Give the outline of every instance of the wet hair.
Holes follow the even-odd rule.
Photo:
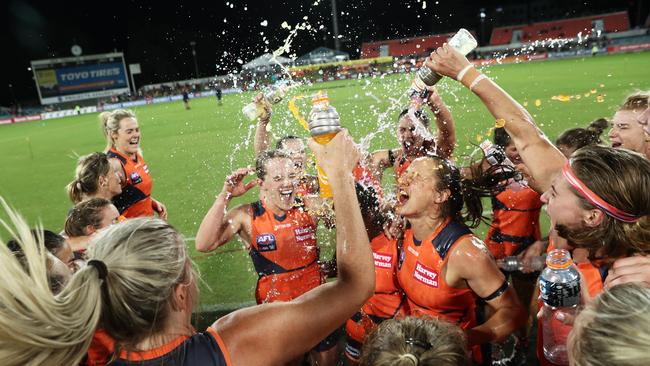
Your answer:
[[[638,92],[628,96],[622,106],[617,110],[622,111],[634,111],[639,110],[643,111],[650,106],[650,92]]]
[[[432,159],[435,165],[434,174],[437,178],[438,182],[436,189],[440,191],[448,189],[450,193],[449,199],[442,206],[442,216],[451,218],[459,222],[465,222],[470,227],[474,228],[479,226],[481,222],[487,222],[487,218],[483,214],[483,206],[482,197],[491,197],[497,192],[502,191],[510,180],[519,175],[513,167],[498,164],[485,169],[479,164],[470,164],[471,178],[462,177],[459,169],[450,161],[437,156],[430,156],[423,159]]]
[[[285,142],[292,140],[297,140],[301,141],[303,140],[299,137],[294,135],[288,135],[283,137],[276,142],[276,149],[280,150],[285,148],[284,147]]]
[[[599,118],[590,123],[590,125],[586,128],[575,128],[564,131],[556,140],[555,146],[564,145],[575,151],[580,148],[591,145],[602,144],[601,136],[604,130],[608,128],[609,124],[607,120],[603,118]]]
[[[80,157],[77,163],[74,180],[67,185],[68,195],[73,203],[78,203],[82,201],[84,197],[91,196],[97,193],[99,189],[99,178],[110,174],[113,168],[111,166],[106,153],[96,152],[94,153]]]
[[[510,135],[506,132],[505,128],[495,128],[494,131],[494,136],[493,138],[494,144],[504,149],[509,145],[513,142],[512,141]]]
[[[470,365],[470,361],[466,346],[466,340],[463,332],[458,326],[436,318],[416,317],[406,317],[399,319],[392,319],[382,322],[374,332],[370,334],[363,347],[360,362],[360,366],[461,366]]]
[[[374,187],[370,186],[365,186],[355,181],[355,189],[361,212],[364,219],[364,223],[369,234],[370,235],[374,233],[378,234],[382,231],[384,223],[386,222],[386,218],[382,212],[380,205],[380,199]]]
[[[102,210],[113,203],[103,198],[93,198],[88,200],[80,202],[71,209],[66,219],[64,226],[64,232],[69,237],[77,237],[89,235],[86,231],[87,226],[89,225],[96,229],[99,229],[102,221]]]
[[[107,271],[100,271],[100,265],[88,265],[76,272],[59,295],[54,296],[47,287],[46,253],[37,249],[42,244],[30,234],[25,221],[4,205],[11,219],[13,229],[8,230],[16,237],[25,255],[26,271],[5,245],[0,245],[0,267],[6,277],[12,280],[0,282],[0,342],[2,346],[0,365],[46,364],[61,365],[79,364],[89,346],[100,319],[102,326],[115,341],[118,348],[130,348],[152,334],[159,333],[169,318],[171,311],[179,306],[173,295],[176,286],[194,283],[194,275],[182,236],[170,225],[160,219],[138,218],[113,226],[99,235],[88,250],[89,259],[103,262]]]
[[[639,217],[636,222],[624,222],[603,214],[602,224],[595,227],[588,227],[583,224],[576,227],[556,224],[556,229],[559,235],[567,240],[575,247],[588,249],[592,256],[598,251],[601,256],[611,258],[626,257],[637,253],[650,254],[650,195],[647,190],[650,185],[650,160],[635,152],[599,146],[589,146],[577,150],[570,159],[571,167],[575,175],[592,191],[608,203],[619,209]],[[580,207],[586,210],[597,209],[571,187],[570,188],[578,198]]]
[[[106,151],[110,150],[114,145],[112,134],[117,133],[120,127],[120,121],[126,118],[132,118],[136,119],[135,113],[133,111],[124,109],[117,109],[110,112],[107,111],[100,114],[99,117],[100,126],[105,137],[107,142]]]
[[[423,111],[418,109],[414,113],[415,117],[428,129],[430,128],[430,120],[427,114]],[[398,117],[398,123],[404,116],[409,114],[409,108],[402,110]]]
[[[579,366],[633,366],[647,364],[650,354],[650,290],[639,283],[630,283],[615,286],[603,292],[589,303],[577,316],[568,340],[572,365]]]
[[[274,159],[290,159],[288,154],[281,150],[267,150],[258,155],[256,159],[256,163],[255,170],[256,174],[259,179],[264,180],[267,173],[266,165],[269,160]]]

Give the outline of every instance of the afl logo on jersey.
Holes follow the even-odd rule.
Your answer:
[[[138,184],[142,182],[142,179],[140,175],[136,172],[132,172],[130,175],[130,179],[133,185],[134,184]]]
[[[276,243],[276,239],[274,235],[269,233],[265,233],[257,235],[256,240],[257,247],[258,251],[262,252],[271,251],[275,251],[277,248]]]

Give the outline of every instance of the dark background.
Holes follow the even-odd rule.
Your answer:
[[[126,63],[141,63],[142,74],[136,76],[136,84],[140,86],[153,83],[194,78],[195,74],[190,42],[195,40],[199,75],[204,77],[231,72],[241,66],[238,59],[245,63],[263,53],[266,47],[271,50],[278,48],[289,32],[279,26],[284,20],[293,26],[307,16],[308,22],[315,30],[298,32],[291,51],[299,56],[318,46],[334,47],[331,16],[331,0],[291,0],[194,2],[177,4],[154,1],[104,2],[32,2],[21,0],[3,1],[0,19],[4,61],[0,89],[0,105],[7,106],[17,103],[28,105],[38,104],[32,73],[28,70],[30,60],[71,56],[70,48],[74,44],[81,45],[84,55],[117,51],[124,52]],[[605,1],[548,0],[528,1],[469,1],[427,0],[425,10],[421,0],[337,0],[342,50],[350,52],[351,58],[358,58],[361,42],[457,31],[461,27],[476,30],[481,45],[488,44],[492,26],[516,24],[622,10],[629,11],[632,28],[646,20],[650,6],[649,0]],[[482,23],[479,16],[482,10],[486,16]],[[266,27],[259,24],[265,20],[269,21]],[[270,44],[264,43],[264,35]]]

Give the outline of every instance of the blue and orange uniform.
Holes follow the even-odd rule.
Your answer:
[[[462,223],[448,219],[431,234],[420,241],[414,237],[410,228],[404,234],[404,245],[400,253],[397,275],[399,283],[407,297],[407,305],[410,316],[430,316],[443,319],[456,324],[464,330],[477,326],[476,307],[477,295],[469,288],[455,288],[447,284],[442,274],[449,259],[449,255],[462,239],[475,237],[469,228]],[[472,348],[474,360],[481,361],[480,347],[476,346]]]
[[[366,337],[377,325],[386,320],[405,313],[403,305],[405,297],[398,283],[396,275],[398,259],[397,240],[389,240],[383,233],[371,240],[370,244],[373,254],[376,278],[374,295],[363,305],[361,310],[346,322],[346,330],[348,338],[345,349],[346,356],[354,361],[358,361],[363,343]]]
[[[113,366],[125,366],[132,365],[147,366],[170,365],[195,365],[218,366],[231,366],[232,364],[229,354],[218,332],[209,326],[206,331],[194,334],[193,336],[180,336],[168,343],[158,348],[140,352],[120,350],[116,358],[109,363]]]
[[[487,234],[485,242],[496,260],[517,254],[535,242],[541,239],[541,235],[539,219],[541,208],[543,204],[540,199],[540,195],[529,187],[524,187],[523,189],[516,191],[509,188],[492,197],[493,218]]]
[[[154,215],[153,201],[151,196],[153,181],[150,174],[149,169],[142,156],[137,152],[135,160],[119,152],[113,147],[107,153],[108,158],[114,158],[119,160],[123,169],[124,175],[126,182],[121,193],[113,198],[113,203],[116,207],[121,215],[127,218],[130,218]]]
[[[321,284],[321,277],[318,263],[319,255],[319,249],[316,239],[316,224],[310,215],[306,212],[302,203],[297,200],[297,205],[280,218],[267,209],[262,200],[251,204],[251,233],[250,254],[256,271],[259,276],[256,289],[256,300],[258,304],[276,301],[289,301],[314,288]]]

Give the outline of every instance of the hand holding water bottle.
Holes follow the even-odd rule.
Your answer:
[[[438,47],[434,52],[432,52],[425,62],[425,65],[435,72],[442,75],[455,79],[459,76],[459,73],[467,67],[471,65],[467,58],[446,43],[442,47]]]

